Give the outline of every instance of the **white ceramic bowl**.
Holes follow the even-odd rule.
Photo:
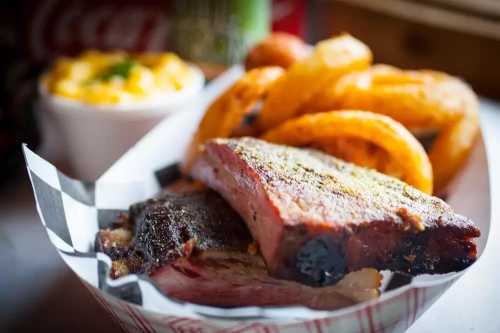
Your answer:
[[[178,92],[166,93],[162,98],[151,101],[112,105],[93,105],[50,94],[42,83],[39,84],[40,102],[40,112],[45,113],[40,117],[44,123],[43,131],[56,133],[43,133],[44,138],[52,137],[58,147],[64,154],[71,168],[70,172],[73,176],[86,180],[95,180],[118,158],[167,115],[180,111],[188,104],[193,101],[195,96],[203,89],[204,77],[200,69],[192,65],[196,78],[194,83]]]

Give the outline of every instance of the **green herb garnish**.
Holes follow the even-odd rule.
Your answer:
[[[128,59],[111,66],[102,73],[97,77],[98,80],[107,81],[108,81],[115,77],[126,79],[127,79],[129,75],[131,70],[136,64],[135,60]]]

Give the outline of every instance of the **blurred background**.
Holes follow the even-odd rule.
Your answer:
[[[317,0],[220,0],[178,1],[156,0],[101,0],[73,1],[69,0],[7,1],[0,2],[0,160],[0,294],[0,331],[101,331],[114,332],[119,330],[57,256],[39,224],[20,149],[22,141],[65,169],[64,157],[57,150],[57,142],[50,147],[45,140],[47,136],[41,133],[37,102],[37,83],[40,75],[54,59],[63,55],[75,55],[87,49],[139,51],[174,51],[182,57],[199,65],[209,79],[235,63],[239,63],[248,48],[272,30],[292,33],[311,43],[342,32],[349,32],[370,46],[378,63],[389,63],[405,68],[434,68],[462,77],[481,95],[500,99],[500,0]]]

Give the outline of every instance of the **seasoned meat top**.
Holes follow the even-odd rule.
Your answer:
[[[214,139],[205,146],[207,150],[218,145],[224,146],[233,151],[244,163],[243,167],[248,168],[263,186],[270,200],[279,212],[285,223],[293,225],[302,221],[330,228],[337,226],[344,228],[352,228],[375,221],[384,221],[391,222],[405,229],[419,231],[440,226],[445,226],[458,233],[475,237],[479,236],[479,231],[469,219],[453,212],[449,205],[440,199],[425,194],[403,182],[375,171],[356,166],[312,149],[302,149],[272,144],[253,138],[241,138],[239,139]]]

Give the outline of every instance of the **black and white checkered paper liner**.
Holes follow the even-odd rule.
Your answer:
[[[107,228],[120,213],[127,211],[130,204],[152,197],[164,186],[179,176],[178,170],[171,157],[159,157],[151,152],[142,156],[145,160],[125,172],[121,170],[118,174],[128,174],[138,170],[143,171],[139,180],[130,175],[131,181],[111,182],[100,179],[93,183],[80,181],[68,177],[24,145],[23,149],[40,219],[47,232],[49,238],[67,265],[82,279],[92,286],[117,298],[140,306],[144,309],[159,313],[178,315],[194,318],[213,318],[239,320],[248,319],[292,321],[304,319],[324,318],[359,310],[361,307],[393,298],[409,292],[413,288],[435,287],[441,284],[444,291],[461,273],[436,276],[421,276],[413,278],[398,274],[385,274],[382,295],[378,300],[335,311],[318,311],[299,306],[287,307],[246,307],[226,309],[193,304],[172,299],[162,293],[146,275],[129,275],[115,280],[109,279],[110,258],[102,253],[96,253],[94,246],[96,234],[100,228]],[[148,147],[162,147],[168,141],[161,132],[166,131],[177,146],[171,149],[182,151],[189,140],[191,132],[187,130],[186,138],[178,137],[186,131],[178,128],[183,124],[194,123],[188,114],[173,116],[146,136],[135,148],[144,151]],[[222,76],[207,88],[205,94],[211,95],[202,104],[200,113],[217,93],[213,87],[217,85],[223,88],[235,79]],[[231,70],[228,75],[237,76],[242,70]],[[162,164],[162,158],[167,162]]]
[[[120,213],[127,212],[130,202],[110,199],[109,194],[112,198],[137,196],[138,201],[155,194],[146,194],[140,183],[124,183],[114,184],[82,182],[68,177],[59,171],[51,164],[24,146],[23,148],[30,178],[33,186],[37,208],[41,221],[47,232],[49,238],[67,265],[81,278],[93,286],[118,298],[143,307],[149,310],[167,313],[188,313],[194,316],[236,318],[289,318],[292,312],[295,319],[331,316],[331,311],[316,311],[301,307],[283,307],[277,308],[249,307],[226,309],[192,304],[171,299],[161,293],[147,275],[131,275],[115,280],[109,279],[109,270],[111,266],[111,259],[105,254],[94,251],[95,237],[98,230],[110,226]],[[177,165],[172,165],[161,169],[151,175],[155,179],[156,192],[179,176]],[[411,278],[402,275],[392,276],[386,290],[392,289],[410,283]],[[146,186],[147,191],[152,191],[151,182],[145,182]]]

